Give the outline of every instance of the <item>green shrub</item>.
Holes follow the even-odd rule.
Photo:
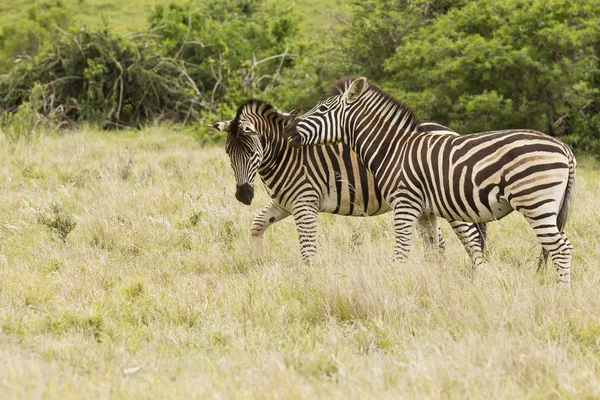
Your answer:
[[[99,124],[102,128],[138,127],[149,121],[167,119],[177,121],[197,120],[198,112],[204,107],[202,95],[188,74],[182,61],[159,55],[155,47],[142,36],[132,39],[126,38],[112,32],[107,28],[100,31],[90,31],[83,28],[77,31],[58,32],[49,49],[41,53],[31,62],[22,62],[0,82],[0,105],[9,112],[15,112],[28,97],[35,84],[44,85],[47,94],[43,108],[47,114],[61,107],[60,123],[67,123],[84,121]]]
[[[67,237],[72,230],[76,227],[77,223],[72,214],[64,208],[61,202],[53,202],[47,211],[38,213],[38,223],[47,227],[61,240],[65,242]]]
[[[207,142],[219,140],[220,136],[205,128],[204,124],[215,117],[229,119],[239,103],[248,98],[273,92],[278,85],[281,72],[293,64],[292,38],[296,29],[290,8],[281,7],[274,1],[213,0],[182,5],[170,4],[157,6],[151,14],[148,31],[133,33],[127,36],[118,35],[106,27],[98,32],[85,29],[56,30],[48,46],[32,59],[21,60],[0,82],[0,107],[12,115],[31,97],[31,91],[35,84],[43,85],[47,93],[42,109],[48,114],[60,106],[60,124],[84,121],[104,128],[139,127],[149,122],[168,120],[178,122],[202,121],[197,134]]]
[[[511,128],[526,128],[537,129],[561,138],[578,150],[600,152],[600,24],[600,0],[567,1],[483,0],[474,1],[454,0],[356,0],[342,30],[312,43],[291,70],[286,72],[274,98],[279,107],[287,108],[298,104],[308,108],[320,97],[323,86],[344,75],[361,75],[369,78],[413,106],[421,118],[440,122],[462,133]]]
[[[37,139],[41,130],[46,131],[50,130],[56,127],[55,121],[57,108],[52,112],[44,113],[44,107],[46,100],[46,94],[44,88],[38,84],[34,84],[30,94],[29,100],[22,102],[15,113],[3,113],[0,122],[0,127],[9,142],[14,143],[21,141],[28,142]]]

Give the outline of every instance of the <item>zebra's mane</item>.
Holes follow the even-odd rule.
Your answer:
[[[395,98],[385,91],[372,81],[368,81],[368,90],[374,91],[391,103],[395,105],[398,111],[406,114],[411,125],[418,127],[421,125],[420,119],[415,113],[411,107],[403,101]],[[348,90],[350,86],[358,77],[354,76],[346,76],[336,81],[328,88],[326,92],[328,96],[334,96],[342,94]]]
[[[333,83],[330,87],[325,90],[326,96],[329,97],[339,95],[345,93],[354,81],[360,77],[357,76],[346,76],[340,79],[339,79]]]
[[[237,139],[240,134],[239,126],[241,117],[245,109],[250,109],[254,112],[260,110],[260,115],[266,117],[272,112],[279,112],[273,105],[262,100],[256,99],[249,99],[239,106],[234,117],[231,121],[229,127],[229,131],[227,136],[231,139]]]

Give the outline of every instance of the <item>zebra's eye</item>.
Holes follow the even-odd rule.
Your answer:
[[[327,106],[323,104],[324,105],[320,105],[318,108],[318,111],[322,112],[326,112],[328,109],[328,107]]]

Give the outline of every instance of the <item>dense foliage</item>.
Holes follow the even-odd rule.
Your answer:
[[[434,120],[441,120],[461,132],[468,132],[515,127],[526,127],[543,131],[555,136],[568,135],[578,139],[585,135],[597,135],[596,139],[600,138],[599,96],[600,66],[598,57],[600,46],[600,0],[573,2],[562,0],[528,1],[485,0],[454,8],[431,23],[423,26],[404,37],[393,55],[386,59],[385,67],[389,77],[384,83],[419,109],[420,113]]]
[[[161,54],[183,60],[199,89],[205,94],[212,110],[221,106],[228,112],[234,111],[239,103],[246,98],[272,91],[277,85],[280,72],[292,65],[293,49],[292,37],[297,31],[290,9],[282,8],[276,2],[229,0],[209,0],[195,4],[179,5],[173,4],[157,6],[150,18],[150,28],[160,33]]]
[[[62,3],[40,3],[30,9],[23,24],[6,26],[0,34],[1,71],[9,72],[0,80],[0,106],[11,114],[27,101],[36,82],[45,89],[45,112],[70,121],[95,121],[105,127],[138,126],[153,120],[200,121],[200,126],[216,118],[228,118],[239,103],[249,97],[261,97],[284,109],[312,106],[322,95],[324,88],[343,75],[365,75],[399,97],[407,100],[423,118],[446,124],[462,133],[513,127],[535,128],[563,138],[579,150],[600,152],[600,0],[567,1],[563,0],[354,0],[350,14],[340,19],[335,29],[301,32],[302,16],[275,0],[196,0],[183,4],[175,3],[156,6],[149,15],[147,31],[118,36],[108,26],[98,31],[68,26],[73,19]]]
[[[64,4],[59,1],[43,0],[32,4],[24,10],[24,14],[22,18],[4,23],[0,31],[0,73],[7,72],[14,64],[19,62],[24,59],[30,59],[36,55],[50,38],[52,33],[56,28],[63,29],[68,27],[72,22],[72,14]]]

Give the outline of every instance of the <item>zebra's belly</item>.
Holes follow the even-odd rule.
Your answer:
[[[494,189],[488,195],[485,201],[463,202],[455,204],[454,213],[449,213],[447,209],[436,209],[432,210],[434,214],[449,220],[457,220],[474,223],[488,222],[501,219],[513,211],[512,207],[504,196],[498,194],[499,192],[498,188]],[[480,196],[475,198],[481,199]]]
[[[492,200],[489,204],[490,204],[489,209],[485,208],[481,214],[482,220],[479,222],[487,222],[500,219],[512,212],[513,210],[512,206],[509,203],[504,197],[500,197]]]
[[[343,191],[339,193],[332,189],[330,192],[322,196],[319,207],[319,212],[331,213],[341,215],[361,217],[379,215],[391,211],[390,207],[383,199],[380,203],[374,194],[370,199],[365,199],[361,196],[357,195],[352,195],[347,191]]]

